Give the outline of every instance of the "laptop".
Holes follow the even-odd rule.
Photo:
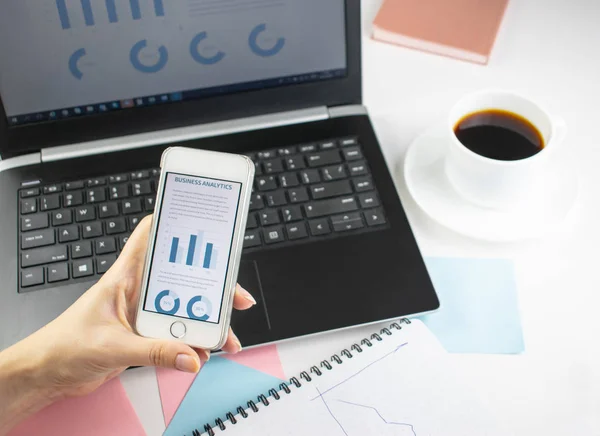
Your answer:
[[[361,103],[361,25],[359,0],[237,0],[233,2],[131,0],[29,2],[9,0],[0,5],[0,277],[2,281],[0,312],[0,349],[8,347],[56,318],[109,269],[142,217],[153,212],[161,153],[173,145],[245,154],[255,161],[256,174],[239,281],[259,302],[250,311],[234,313],[232,324],[245,347],[433,311],[439,303],[365,108]]]

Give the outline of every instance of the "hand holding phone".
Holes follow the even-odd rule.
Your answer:
[[[226,340],[229,329],[234,294],[241,255],[254,173],[254,164],[245,156],[176,147],[165,150],[162,158],[160,183],[157,192],[156,209],[152,225],[135,325],[138,333],[147,337],[176,339],[195,347],[216,350],[221,348]]]

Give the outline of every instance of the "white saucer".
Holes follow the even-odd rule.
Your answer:
[[[422,210],[431,218],[444,226],[461,234],[474,238],[498,242],[536,238],[559,228],[564,222],[576,202],[578,189],[578,178],[572,166],[559,161],[555,158],[548,161],[548,168],[542,185],[544,189],[534,196],[525,209],[499,210],[482,207],[468,201],[458,194],[450,184],[444,170],[444,162],[447,144],[444,139],[444,131],[438,127],[426,132],[413,141],[406,155],[404,166],[404,175],[408,191]]]

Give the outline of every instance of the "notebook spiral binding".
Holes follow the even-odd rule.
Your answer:
[[[292,393],[291,385],[297,388],[302,387],[303,383],[310,383],[313,378],[312,374],[317,377],[322,375],[326,371],[333,370],[332,362],[337,365],[343,364],[345,359],[353,359],[353,353],[362,353],[364,346],[369,347],[373,347],[373,341],[384,341],[384,335],[390,336],[393,334],[392,330],[402,330],[401,324],[411,324],[410,320],[406,319],[401,319],[398,321],[390,324],[389,328],[382,328],[379,333],[374,333],[368,338],[361,339],[360,344],[354,344],[348,349],[342,350],[339,354],[335,354],[328,360],[321,361],[319,366],[314,365],[307,371],[301,372],[299,377],[293,377],[289,379],[289,383],[281,383],[277,388],[273,388],[268,391],[268,397],[263,394],[259,395],[256,401],[251,400],[247,402],[246,409],[242,406],[237,407],[236,412],[244,419],[250,416],[248,412],[258,413],[260,410],[257,404],[261,403],[265,406],[269,406],[270,402],[280,400],[284,395],[288,395]],[[215,430],[218,429],[225,431],[227,427],[225,423],[222,419],[218,418],[213,425],[205,424],[203,430],[210,436],[216,436]],[[233,412],[226,413],[226,421],[234,425],[240,421]],[[196,436],[201,436],[202,432],[196,428],[191,435]]]

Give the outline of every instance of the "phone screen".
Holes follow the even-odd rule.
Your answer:
[[[242,185],[242,183],[167,172],[161,207],[158,216],[158,228],[152,256],[146,296],[143,310],[213,323],[219,323],[225,283]]]

